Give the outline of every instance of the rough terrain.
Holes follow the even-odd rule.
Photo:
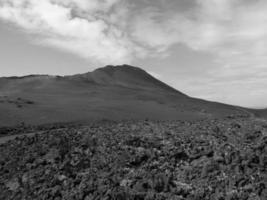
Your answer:
[[[62,130],[53,130],[27,137],[21,137],[0,145],[0,199],[13,199],[17,200],[30,199],[58,200],[62,199],[69,200],[94,200],[99,199],[107,200],[118,199],[125,200],[129,199],[138,200],[206,200],[267,200],[267,123],[263,120],[240,118],[220,120],[205,120],[192,122],[178,121],[143,121],[101,122],[87,127],[69,128]]]

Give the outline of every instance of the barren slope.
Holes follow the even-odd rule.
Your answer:
[[[232,106],[191,98],[161,82],[139,68],[123,65],[125,66],[109,66],[101,68],[89,73],[63,77],[59,76],[34,75],[23,77],[18,77],[0,78],[0,126],[6,126],[15,125],[23,122],[27,124],[41,124],[57,122],[87,122],[102,119],[148,119],[165,120],[172,119],[191,120],[205,118],[222,117],[232,115],[248,115],[242,109]]]

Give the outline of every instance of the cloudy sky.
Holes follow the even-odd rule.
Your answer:
[[[168,84],[189,95],[210,100],[251,107],[267,107],[267,0],[261,0],[105,0],[0,0],[0,76],[6,76],[32,74],[57,74],[62,75],[86,72],[108,64],[131,64],[141,67]]]

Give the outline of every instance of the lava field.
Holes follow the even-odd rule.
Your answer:
[[[89,200],[237,200],[267,200],[267,122],[254,119],[225,119],[223,120],[205,120],[194,122],[172,121],[159,122],[155,121],[144,121],[136,122],[132,121],[96,123],[87,127],[78,127],[61,130],[51,130],[29,137],[24,136],[0,145],[0,200],[7,200]]]

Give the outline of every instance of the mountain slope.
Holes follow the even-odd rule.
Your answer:
[[[266,108],[264,109],[248,109],[249,112],[253,113],[256,118],[258,118],[267,119],[267,109]]]
[[[142,69],[126,65],[121,66],[107,66],[88,73],[62,77],[63,76],[34,75],[19,77],[0,78],[0,126],[15,125],[23,122],[27,124],[39,124],[59,122],[89,122],[94,120],[107,119],[117,120],[126,119],[144,119],[169,120],[173,119],[190,120],[208,118],[223,117],[231,115],[248,115],[240,108],[228,105],[191,98],[156,79]]]
[[[179,92],[162,82],[158,80],[150,75],[145,71],[139,68],[127,65],[116,66],[112,66],[110,65],[105,67],[97,69],[92,72],[91,72],[84,74],[69,76],[70,79],[77,80],[86,81],[102,85],[109,85],[109,86],[113,85],[126,87],[136,89],[160,89],[167,90],[173,92]]]

